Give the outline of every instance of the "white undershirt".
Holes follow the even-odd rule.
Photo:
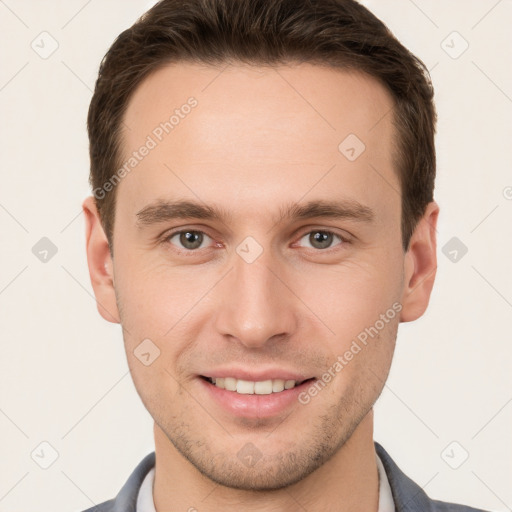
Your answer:
[[[379,477],[379,501],[378,512],[395,512],[395,508],[390,486],[385,470],[380,459],[376,453],[377,464]],[[153,467],[146,476],[140,488],[137,500],[136,512],[156,512],[153,499],[153,488],[155,467]]]

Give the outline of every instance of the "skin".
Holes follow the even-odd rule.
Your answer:
[[[138,393],[155,422],[156,471],[153,497],[157,510],[248,511],[378,511],[378,477],[373,440],[373,406],[383,388],[392,360],[399,322],[415,321],[426,309],[435,278],[438,205],[430,202],[412,237],[409,250],[404,254],[401,242],[399,181],[392,163],[392,96],[368,75],[306,64],[273,67],[234,65],[216,67],[176,62],[157,71],[142,83],[131,98],[125,117],[124,149],[126,156],[143,144],[149,133],[192,95],[199,103],[116,187],[117,200],[112,259],[92,195],[84,201],[88,265],[99,312],[105,319],[122,325],[128,363]],[[397,301],[403,309],[306,405],[298,404],[271,417],[250,419],[229,414],[208,397],[198,376],[231,364],[254,370],[279,367],[320,378],[349,347],[358,334],[378,320]],[[157,199],[188,199],[224,209],[233,216],[228,220],[176,219],[138,228],[136,213]],[[352,199],[375,211],[374,222],[327,218],[278,220],[280,208],[290,203],[323,200]],[[337,148],[350,132],[363,141],[367,149],[352,163]],[[147,337],[160,349],[160,355],[149,367],[141,363],[133,351]],[[187,249],[179,235],[169,239],[172,229],[199,230],[206,234],[200,249]],[[254,262],[248,264],[235,250],[250,235],[264,250]],[[236,455],[249,442],[261,453],[260,461],[248,468]],[[347,243],[334,236],[328,248],[319,247],[309,235],[317,229],[343,236]]]

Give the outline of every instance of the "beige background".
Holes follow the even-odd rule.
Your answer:
[[[0,0],[0,130],[1,158],[0,219],[2,246],[0,257],[0,320],[2,356],[0,360],[0,512],[51,510],[55,512],[81,510],[115,496],[137,463],[153,449],[152,421],[136,393],[128,372],[119,326],[105,322],[97,312],[87,271],[81,201],[89,194],[86,116],[99,63],[114,38],[153,3],[141,0],[70,0],[64,1]],[[387,449],[399,466],[433,498],[469,504],[494,511],[512,511],[512,270],[512,71],[511,0],[368,0],[364,1],[431,70],[439,115],[437,200],[441,207],[438,234],[439,263],[437,280],[428,313],[416,323],[401,325],[391,376],[376,407],[375,439]],[[50,238],[58,252],[43,264],[31,250],[42,237]],[[454,236],[469,249],[454,263],[442,251]],[[50,51],[53,39],[59,48],[44,59],[30,45],[42,50]],[[52,450],[59,456],[47,470],[39,466],[50,463]],[[450,468],[461,461],[466,451],[470,457],[457,469]]]

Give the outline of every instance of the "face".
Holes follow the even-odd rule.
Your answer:
[[[105,259],[112,280],[92,277],[104,318],[122,323],[128,362],[137,391],[161,433],[200,472],[219,484],[245,489],[272,489],[299,481],[335,455],[371,410],[382,389],[390,368],[399,320],[408,321],[424,312],[433,277],[418,287],[426,259],[414,252],[433,230],[420,227],[410,253],[403,253],[400,226],[400,186],[393,165],[392,97],[370,76],[305,64],[272,68],[241,66],[211,67],[180,63],[161,68],[139,86],[127,107],[123,150],[127,162],[136,150],[137,162],[116,187],[117,201],[112,262],[108,258],[98,223],[89,214],[90,262]]]

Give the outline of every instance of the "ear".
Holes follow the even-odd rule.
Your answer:
[[[436,245],[436,230],[439,208],[436,202],[432,201],[427,206],[425,213],[418,223],[411,238],[409,248],[405,255],[404,268],[404,286],[402,294],[402,308],[400,318],[401,323],[415,320],[422,316],[428,305],[435,278],[437,266]]]
[[[102,227],[94,196],[90,196],[85,199],[82,206],[85,215],[86,227],[86,248],[89,273],[97,304],[98,311],[103,318],[108,321],[114,323],[120,323],[119,314],[116,301],[113,274],[113,262],[111,256],[107,238]]]

